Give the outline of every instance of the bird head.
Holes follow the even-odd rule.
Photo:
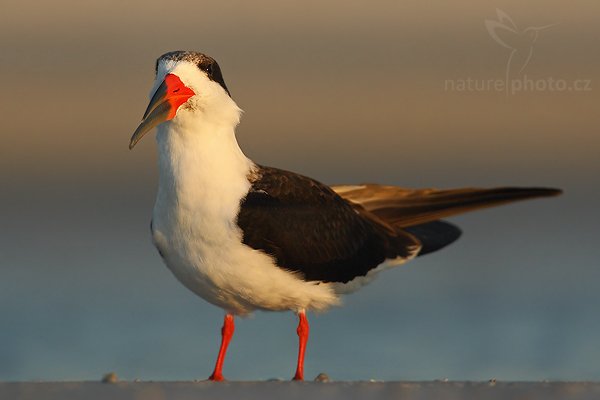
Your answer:
[[[156,79],[150,94],[150,101],[143,116],[142,121],[131,138],[129,147],[131,150],[145,134],[155,127],[167,121],[182,124],[192,121],[196,122],[207,121],[215,123],[225,123],[237,125],[241,111],[232,99],[225,83],[218,63],[212,58],[199,52],[185,51],[175,51],[164,54],[156,60]]]

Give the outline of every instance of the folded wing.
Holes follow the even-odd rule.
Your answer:
[[[363,185],[347,185],[331,186],[334,191],[349,202],[382,220],[397,230],[402,230],[416,237],[422,245],[419,256],[436,251],[456,241],[461,236],[461,230],[454,225],[439,219],[479,209],[532,198],[554,196],[561,194],[560,190],[548,188],[528,188],[504,187],[487,189],[477,188],[470,188],[443,190],[433,189],[408,189],[399,187],[371,184]]]
[[[398,227],[408,227],[423,224],[466,212],[522,200],[559,195],[561,191],[557,189],[545,188],[531,188],[503,187],[487,189],[475,188],[451,189],[447,190],[431,189],[408,189],[399,187],[371,184],[363,185],[346,185],[332,186],[333,190],[345,199],[362,207],[392,225]]]

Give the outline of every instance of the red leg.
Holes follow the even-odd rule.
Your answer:
[[[304,309],[298,313],[299,323],[297,329],[297,333],[299,337],[299,346],[297,366],[296,372],[293,380],[304,380],[304,360],[306,345],[308,340],[309,332],[309,326]]]
[[[208,379],[214,381],[223,381],[222,369],[227,349],[234,332],[234,316],[231,314],[226,314],[223,326],[221,330],[222,339],[220,348],[214,371]]]

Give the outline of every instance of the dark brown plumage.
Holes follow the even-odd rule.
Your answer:
[[[290,172],[268,167],[260,167],[252,181],[252,188],[241,204],[238,223],[243,232],[243,242],[253,248],[265,251],[276,259],[278,266],[299,273],[307,280],[329,282],[347,282],[366,273],[387,259],[399,257],[407,258],[419,248],[419,241],[411,235],[401,230],[396,231],[383,222],[379,223],[366,217],[362,212],[339,196],[330,188],[310,178]]]
[[[415,190],[378,185],[342,186],[329,187],[305,176],[274,168],[260,166],[250,178],[252,188],[242,202],[237,222],[243,232],[243,242],[254,249],[261,250],[273,256],[279,267],[299,273],[305,280],[346,283],[359,276],[363,276],[386,260],[400,257],[405,259],[435,251],[455,241],[460,235],[460,229],[438,219],[472,210],[529,198],[555,195],[561,192],[553,189],[517,188],[439,190]]]

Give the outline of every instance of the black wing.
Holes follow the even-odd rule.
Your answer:
[[[456,226],[445,221],[434,221],[423,224],[404,228],[402,229],[413,235],[418,239],[422,246],[418,254],[420,256],[437,251],[455,242],[462,234],[461,230]]]
[[[387,259],[412,257],[420,246],[418,240],[408,233],[393,228],[361,208],[352,205],[326,186],[312,179],[290,172],[268,167],[259,167],[251,181],[253,187],[242,201],[237,223],[243,231],[243,242],[252,248],[264,251],[274,257],[279,267],[300,273],[306,281],[347,282],[358,276],[363,276]]]

